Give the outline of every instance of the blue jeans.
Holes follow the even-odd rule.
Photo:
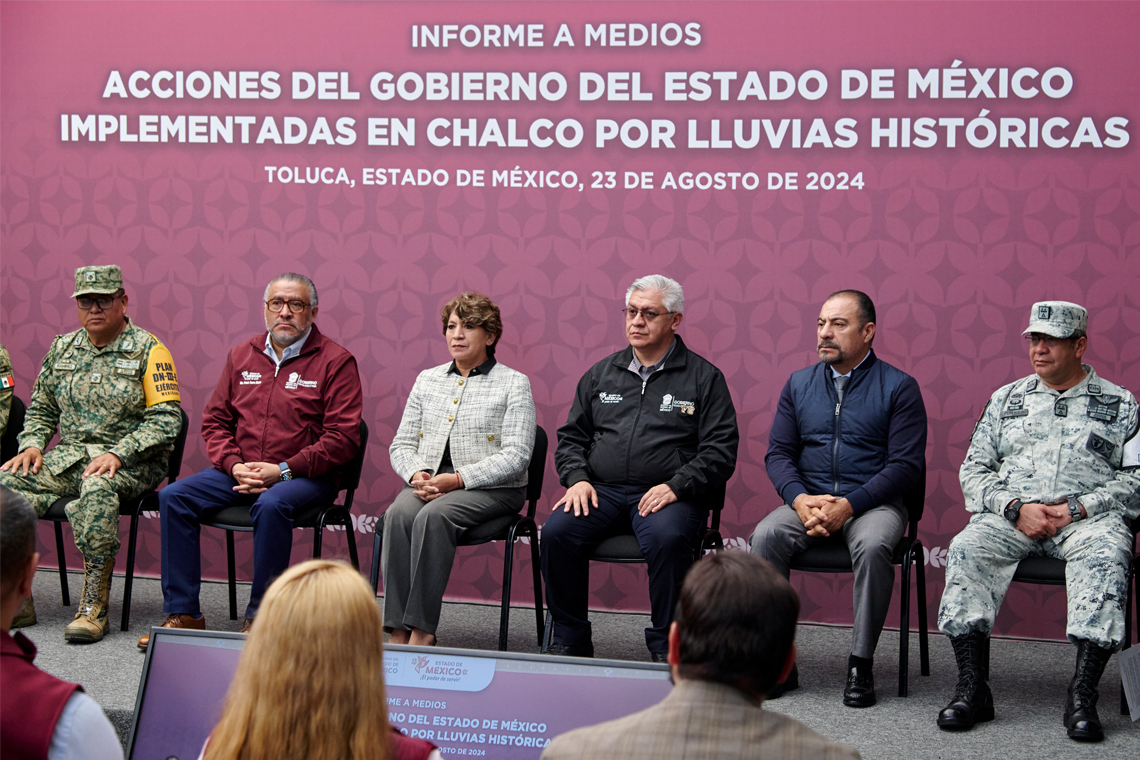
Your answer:
[[[296,510],[320,503],[330,503],[336,496],[336,488],[326,481],[302,478],[279,482],[260,494],[242,494],[232,490],[237,482],[213,467],[171,484],[159,492],[161,528],[163,612],[200,615],[199,596],[201,581],[200,524],[205,513],[230,506],[249,505],[253,526],[254,556],[254,573],[249,604],[245,616],[253,619],[267,586],[288,567],[291,553],[293,520]]]
[[[552,642],[568,645],[585,645],[591,643],[591,627],[588,620],[589,556],[601,541],[611,536],[632,531],[636,536],[648,567],[652,626],[644,630],[647,647],[651,652],[666,653],[668,628],[675,610],[684,576],[692,564],[707,517],[707,511],[688,501],[680,500],[643,518],[636,507],[648,487],[593,484],[598,496],[598,506],[580,518],[558,509],[546,520],[541,532],[541,561],[547,601],[554,625]]]

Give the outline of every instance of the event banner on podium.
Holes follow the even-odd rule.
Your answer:
[[[1088,361],[1106,379],[1140,391],[1140,173],[1136,146],[1140,100],[1140,3],[1103,2],[93,2],[0,3],[0,150],[3,337],[21,387],[29,389],[53,335],[76,328],[65,288],[76,265],[120,263],[131,293],[131,318],[161,337],[176,363],[182,404],[197,421],[231,347],[264,329],[260,295],[270,276],[293,269],[311,275],[321,289],[320,327],[358,358],[372,443],[354,508],[357,532],[369,533],[401,487],[385,455],[418,372],[448,360],[438,321],[439,306],[464,289],[488,293],[503,310],[504,334],[495,358],[529,376],[540,423],[551,434],[565,421],[577,381],[593,363],[627,344],[619,308],[633,277],[660,271],[683,282],[686,311],[680,335],[724,372],[738,413],[742,445],[720,524],[728,545],[742,549],[757,522],[780,503],[763,465],[779,390],[792,372],[816,362],[815,326],[820,304],[835,289],[864,289],[878,304],[877,355],[917,378],[930,418],[926,512],[922,525],[932,609],[939,599],[947,546],[967,520],[957,476],[975,422],[993,390],[1032,371],[1021,335],[1031,303],[1054,298],[1081,302],[1091,311]],[[1063,591],[1013,588],[998,624],[999,632],[1063,637]],[[503,557],[498,544],[458,555],[449,598],[498,599]],[[644,567],[594,567],[592,606],[647,610]],[[850,575],[796,579],[807,619],[850,622]],[[159,572],[158,530],[140,530],[139,572]],[[223,543],[205,538],[203,568],[208,577],[226,576]],[[195,426],[186,453],[185,472],[209,466]],[[531,595],[529,572],[516,571],[515,601]],[[548,464],[541,523],[558,478]]]

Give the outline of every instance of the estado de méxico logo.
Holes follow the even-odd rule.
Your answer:
[[[690,401],[686,401],[675,398],[672,394],[666,392],[663,396],[661,405],[659,411],[665,412],[669,412],[677,408],[682,414],[691,415],[695,414],[695,404]]]
[[[317,381],[307,381],[300,378],[299,373],[293,371],[289,376],[285,385],[285,389],[295,389],[299,387],[310,388],[317,388]]]
[[[599,394],[599,402],[605,404],[615,404],[621,402],[623,398],[621,394],[612,394],[601,391]]]

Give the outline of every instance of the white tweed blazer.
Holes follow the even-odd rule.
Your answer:
[[[536,415],[528,377],[498,362],[487,374],[467,377],[448,372],[451,362],[422,371],[414,384],[390,450],[391,466],[406,484],[417,471],[436,473],[449,438],[451,458],[467,489],[521,487],[527,485],[527,471],[534,445]]]

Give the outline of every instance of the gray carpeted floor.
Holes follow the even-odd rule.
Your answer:
[[[850,637],[849,629],[804,624],[798,633],[800,689],[765,706],[798,719],[829,737],[854,745],[865,758],[888,760],[895,758],[1083,758],[1135,760],[1140,756],[1140,727],[1119,714],[1120,674],[1114,657],[1102,681],[1101,715],[1108,735],[1103,745],[1081,745],[1067,739],[1061,720],[1065,690],[1072,671],[1075,649],[1067,644],[995,640],[992,645],[991,682],[997,707],[997,720],[960,735],[941,732],[933,720],[952,694],[956,676],[951,649],[941,634],[931,635],[931,677],[919,676],[917,634],[911,636],[910,697],[897,698],[898,633],[885,631],[877,653],[875,673],[879,704],[861,711],[844,707],[840,701]],[[118,631],[123,579],[115,577],[112,593],[112,630],[102,643],[86,646],[66,645],[61,630],[75,612],[61,606],[57,573],[40,571],[34,584],[39,624],[23,630],[39,647],[38,665],[57,676],[83,684],[89,694],[103,706],[124,739],[130,727],[143,659],[136,646],[137,638],[162,620],[160,582],[150,579],[136,579],[129,633]],[[498,607],[476,604],[445,604],[438,643],[461,648],[492,649],[497,646]],[[642,631],[649,619],[643,615],[593,613],[596,656],[648,661]],[[225,584],[207,583],[203,586],[202,607],[211,628],[237,631],[241,622],[229,620]],[[509,648],[513,651],[538,651],[533,608],[512,609]],[[81,575],[70,576],[72,602],[79,600]],[[238,587],[239,616],[249,592],[247,585]]]

